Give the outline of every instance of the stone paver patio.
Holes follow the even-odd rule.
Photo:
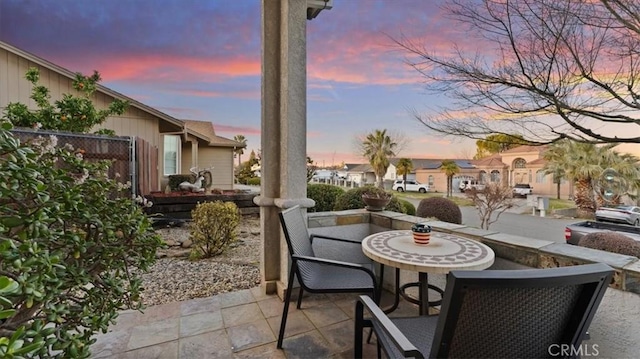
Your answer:
[[[260,287],[210,297],[149,307],[142,313],[135,311],[126,311],[121,313],[115,326],[111,327],[108,333],[99,335],[96,342],[92,347],[93,358],[160,358],[164,359],[229,358],[353,358],[355,294],[305,294],[301,310],[295,309],[295,301],[290,307],[283,350],[276,349],[276,344],[283,304],[277,296],[261,294]],[[394,316],[417,315],[417,306],[403,301]],[[376,358],[376,344],[365,344],[364,353],[366,357]],[[385,298],[385,302],[391,299],[390,295]]]

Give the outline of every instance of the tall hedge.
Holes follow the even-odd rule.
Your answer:
[[[310,212],[322,212],[329,211],[333,210],[336,202],[337,197],[346,192],[340,187],[335,186],[327,184],[307,184],[307,197],[314,200],[316,203],[314,207],[307,210]]]

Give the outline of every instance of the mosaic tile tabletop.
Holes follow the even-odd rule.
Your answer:
[[[494,253],[490,248],[479,242],[459,236],[440,232],[432,232],[429,245],[419,245],[414,243],[411,231],[401,230],[376,233],[365,238],[362,243],[363,252],[370,258],[380,263],[402,269],[421,272],[436,273],[447,273],[451,270],[477,270],[486,269],[494,263]]]

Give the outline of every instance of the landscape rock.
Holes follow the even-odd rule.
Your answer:
[[[259,218],[244,216],[239,225],[238,237],[243,238],[235,243],[223,254],[212,258],[192,261],[188,259],[190,250],[179,246],[173,246],[162,249],[157,252],[157,260],[147,273],[141,273],[142,285],[145,289],[142,295],[143,303],[148,306],[216,295],[216,294],[255,287],[260,283],[259,263],[260,257],[260,225]],[[160,228],[155,231],[167,242],[183,243],[189,239],[189,222],[180,228]],[[248,236],[240,236],[243,231]]]

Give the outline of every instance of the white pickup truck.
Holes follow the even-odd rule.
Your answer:
[[[532,194],[532,187],[528,184],[516,184],[513,188],[513,196],[516,197],[521,197],[526,198],[528,194],[529,195]]]

